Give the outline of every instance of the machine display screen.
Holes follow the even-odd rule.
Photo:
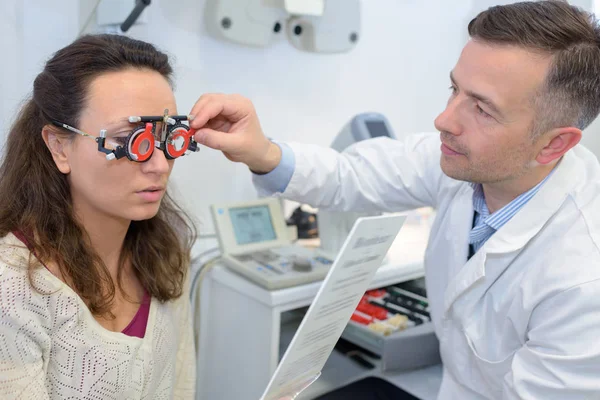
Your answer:
[[[384,122],[380,121],[365,121],[365,123],[370,135],[372,138],[385,136],[386,137],[390,137],[389,131],[388,130]]]
[[[276,233],[271,218],[269,206],[261,206],[234,208],[229,209],[229,213],[232,223],[237,244],[240,245],[276,240]]]

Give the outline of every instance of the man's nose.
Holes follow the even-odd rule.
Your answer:
[[[460,122],[459,113],[460,99],[456,97],[448,101],[447,105],[443,112],[438,115],[434,122],[436,129],[440,132],[445,132],[450,133],[456,135],[462,133],[462,126]]]

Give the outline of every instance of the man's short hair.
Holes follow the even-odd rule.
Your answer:
[[[584,129],[594,120],[600,111],[600,29],[595,16],[563,1],[550,0],[536,2],[530,1],[492,7],[476,16],[468,25],[469,34],[473,39],[494,44],[519,46],[533,51],[551,55],[553,58],[546,80],[533,100],[536,111],[533,134],[536,135],[558,127],[571,126]]]

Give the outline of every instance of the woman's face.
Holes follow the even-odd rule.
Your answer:
[[[62,147],[64,158],[58,160],[54,157],[58,167],[68,177],[74,208],[78,216],[91,222],[106,218],[127,222],[152,218],[158,211],[175,160],[167,160],[163,152],[156,149],[148,161],[140,163],[131,161],[126,157],[109,161],[98,149],[97,143],[89,138],[76,135],[74,139],[64,143]],[[177,113],[173,92],[168,82],[158,73],[148,69],[131,69],[103,74],[92,81],[89,88],[87,102],[80,116],[78,129],[95,136],[103,129],[107,130],[107,148],[112,143],[122,143],[137,124],[129,124],[127,117],[132,116],[161,116],[166,108],[171,116]],[[157,132],[161,127],[161,123],[157,123]]]

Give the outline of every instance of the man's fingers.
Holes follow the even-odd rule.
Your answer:
[[[199,129],[205,127],[208,122],[212,119],[221,115],[223,110],[223,106],[222,102],[216,101],[209,102],[207,101],[202,102],[198,101],[190,113],[194,118],[190,122],[190,127],[193,129]]]
[[[204,126],[207,128],[223,132],[229,132],[230,129],[233,124],[229,121],[223,118],[217,117],[207,122],[209,123]]]
[[[193,107],[190,113],[194,118],[190,123],[190,127],[194,129],[202,129],[212,118],[221,117],[233,123],[237,122],[252,113],[253,109],[250,103],[242,97],[237,95],[209,94],[202,96]]]
[[[197,131],[194,135],[194,139],[199,143],[210,148],[221,151],[226,152],[236,149],[235,144],[241,139],[234,134],[230,134],[206,128],[205,128]]]

